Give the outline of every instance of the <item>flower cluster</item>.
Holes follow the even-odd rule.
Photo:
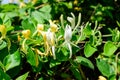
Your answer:
[[[77,45],[71,41],[73,33],[74,35],[75,33],[75,32],[80,23],[80,20],[81,14],[79,14],[78,22],[76,26],[75,23],[75,17],[73,13],[71,13],[72,17],[67,17],[68,21],[70,22],[70,26],[69,24],[66,24],[65,28],[63,24],[60,28],[60,25],[58,29],[58,25],[55,24],[54,21],[49,20],[49,26],[50,27],[46,28],[46,25],[42,24],[37,24],[36,27],[35,31],[34,31],[32,35],[32,32],[29,30],[23,30],[22,33],[22,40],[19,35],[18,37],[18,40],[21,41],[22,45],[21,43],[21,50],[25,53],[27,54],[28,50],[29,44],[27,44],[27,41],[36,42],[34,41],[38,42],[33,44],[35,45],[31,47],[33,48],[32,49],[37,55],[38,53],[41,57],[52,56],[53,56],[53,59],[57,59],[56,56],[57,53],[59,49],[62,49],[60,48],[64,46],[58,46],[60,45],[64,45],[67,50],[66,50],[69,54],[69,58],[72,58],[72,45],[76,45],[75,46]],[[42,46],[43,49],[41,51],[41,49],[37,47],[33,47],[35,46],[39,46],[37,45]],[[64,32],[65,33],[61,33],[60,30],[63,30]],[[69,52],[67,51],[68,49],[69,51]]]
[[[34,36],[41,36],[42,37],[45,51],[43,52],[42,52],[38,49],[37,48],[33,48],[34,51],[38,54],[42,56],[45,56],[52,55],[54,59],[56,59],[55,52],[55,45],[56,39],[55,34],[58,30],[58,28],[56,24],[54,24],[50,19],[49,23],[50,21],[50,27],[46,32],[44,29],[44,25],[42,24],[37,24],[36,30],[33,34],[32,37],[30,37],[31,33],[30,35],[31,31],[29,30],[23,30],[22,32],[22,36],[24,39],[22,42],[22,49],[21,50],[26,53],[27,53],[27,50],[25,46],[26,45],[26,41],[30,39],[31,38],[35,39],[34,38]]]

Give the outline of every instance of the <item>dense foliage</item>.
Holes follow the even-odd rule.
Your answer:
[[[15,3],[11,0],[9,4],[0,4],[0,80],[12,80],[10,79],[17,80],[58,80],[56,79],[65,80],[105,80],[120,80],[120,54],[119,50],[120,46],[120,33],[119,29],[120,25],[120,2],[116,0],[28,0],[28,2],[24,2],[24,0],[19,0]]]

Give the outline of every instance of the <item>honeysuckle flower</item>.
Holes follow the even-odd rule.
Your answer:
[[[56,24],[55,24],[50,20],[49,19],[50,26],[50,30],[53,32],[57,32],[58,30],[58,28]]]
[[[53,58],[56,59],[55,52],[55,39],[54,32],[51,32],[51,30],[49,28],[47,32],[45,31],[38,30],[40,31],[37,32],[41,35],[42,35],[44,42],[45,52],[44,56],[47,56],[48,54],[53,55]],[[41,52],[37,50],[37,51],[40,55],[44,55],[42,54],[41,53]]]
[[[23,37],[27,39],[30,37],[30,32],[31,34],[30,30],[23,30],[22,33]]]
[[[18,43],[21,39],[21,38],[19,34],[18,33],[17,40],[18,38]]]
[[[49,28],[46,35],[46,36],[48,44],[48,46],[52,48],[52,54],[54,59],[56,59],[55,52],[55,37],[54,32],[51,32]],[[49,49],[49,48],[48,47],[48,49]]]
[[[31,34],[30,30],[23,30],[22,33],[23,37],[25,38],[22,43],[22,49],[24,53],[28,53],[27,52],[25,45],[26,47],[25,43],[26,41],[30,36],[30,32]]]
[[[71,27],[74,28],[75,26],[75,17],[73,13],[71,13],[72,17],[67,17],[67,20],[71,23]]]
[[[6,34],[6,29],[5,25],[0,25],[0,29],[1,35],[2,35],[0,39],[1,39],[5,38]]]
[[[75,20],[71,17],[67,17],[67,20],[71,23],[75,22],[73,21]]]
[[[26,4],[24,2],[20,2],[19,8],[20,7],[21,8],[26,7]]]
[[[36,53],[42,56],[44,56],[46,54],[44,53],[39,50],[35,48],[36,49],[33,49]]]
[[[46,37],[47,37],[47,41],[50,45],[54,45],[54,40],[55,42],[54,37],[54,33],[50,31],[50,28],[47,32]]]
[[[38,32],[39,30],[43,31],[44,29],[44,25],[42,24],[37,24],[37,28]]]
[[[37,1],[38,0],[32,0],[32,4],[35,4]]]
[[[64,36],[65,41],[70,42],[70,41],[72,37],[72,30],[70,26],[71,25],[66,25]]]
[[[72,37],[72,30],[70,26],[68,25],[66,25],[64,36],[65,42],[67,45],[70,51],[70,55],[69,58],[73,57],[72,56],[72,48],[70,44],[70,41]]]
[[[42,24],[37,24],[37,29],[36,27],[37,30],[33,33],[32,38],[38,33],[38,35],[42,35],[40,34],[42,33],[44,29],[44,25]]]
[[[107,80],[105,77],[101,76],[100,75],[98,80]]]

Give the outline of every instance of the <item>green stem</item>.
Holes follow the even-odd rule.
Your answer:
[[[81,26],[81,34],[79,38],[75,44],[78,44],[82,37],[83,33],[83,26]]]
[[[117,76],[117,69],[118,57],[120,54],[120,53],[119,51],[116,55],[115,59],[116,65],[115,70]]]
[[[60,17],[61,25],[64,30],[64,24],[63,13]]]
[[[38,31],[37,30],[33,33],[32,38],[36,35]]]
[[[82,68],[81,70],[81,65],[79,65],[78,68],[82,76],[83,80],[87,80],[85,74],[84,75]]]

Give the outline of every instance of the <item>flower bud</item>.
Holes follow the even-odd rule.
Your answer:
[[[29,38],[30,34],[30,30],[26,30],[22,31],[22,36],[23,34],[24,38],[27,38],[25,39]]]

